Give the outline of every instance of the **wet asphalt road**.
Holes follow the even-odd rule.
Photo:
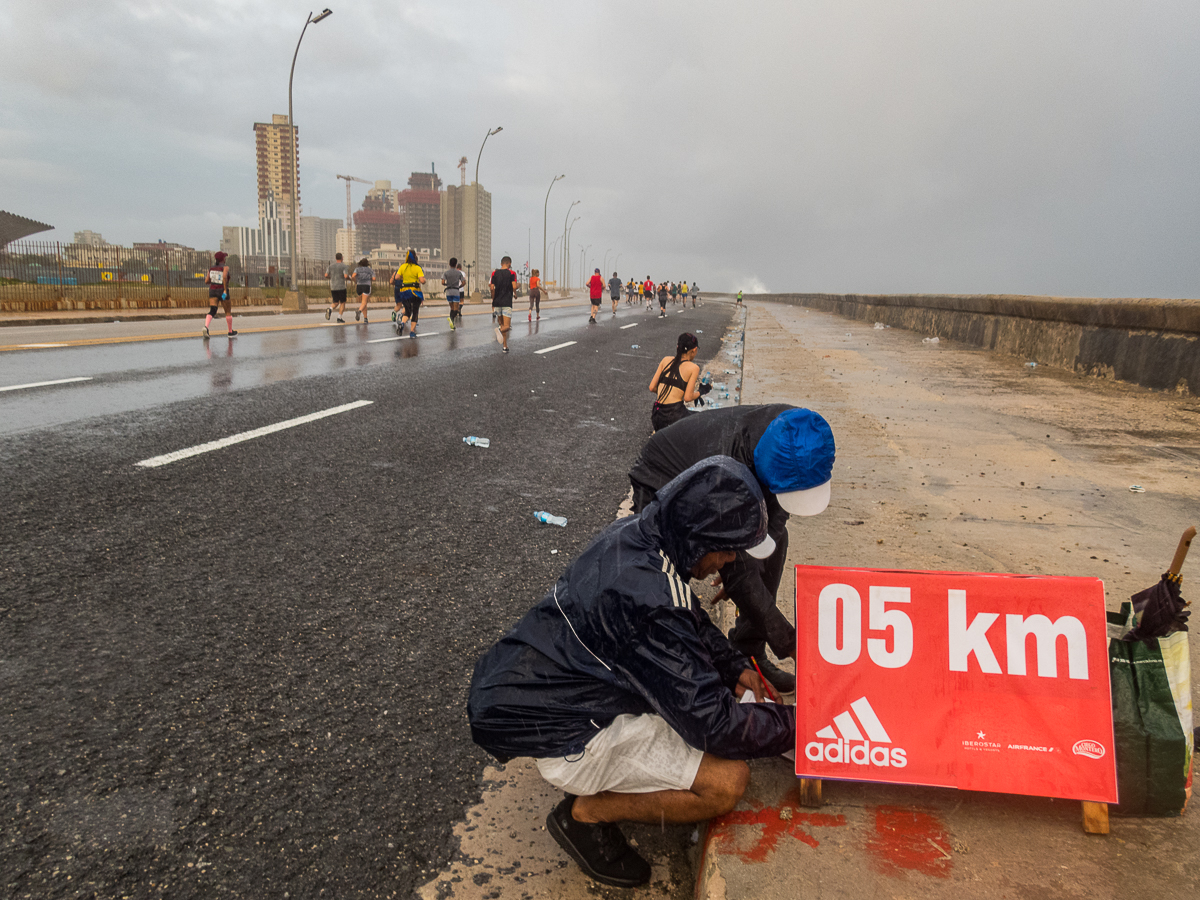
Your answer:
[[[628,486],[625,473],[649,431],[649,377],[680,331],[701,329],[701,362],[713,354],[732,308],[711,304],[664,321],[628,309],[591,327],[577,310],[554,311],[535,336],[518,320],[511,354],[500,354],[486,317],[469,317],[464,332],[367,345],[348,330],[341,346],[328,330],[262,335],[210,340],[211,360],[198,339],[53,351],[60,377],[88,374],[95,359],[108,359],[107,382],[49,388],[37,398],[0,396],[0,456],[6,473],[0,525],[0,897],[405,897],[448,857],[450,826],[477,797],[485,755],[470,742],[463,707],[474,660],[552,584],[559,571],[613,515]],[[153,469],[138,468],[137,461],[358,400],[369,406]],[[2,384],[18,383],[51,356],[5,353]],[[542,508],[569,517],[567,529],[538,524],[531,513]],[[488,451],[462,444],[468,433],[492,438]],[[542,355],[532,351],[570,340],[579,343]]]

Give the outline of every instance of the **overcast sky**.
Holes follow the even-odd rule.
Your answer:
[[[540,266],[545,194],[554,174],[566,174],[549,195],[549,240],[560,234],[569,203],[579,199],[573,244],[637,277],[696,281],[712,290],[1023,293],[1066,295],[1200,297],[1200,257],[1195,248],[1200,212],[1200,4],[1193,0],[791,0],[787,2],[425,2],[329,0],[335,15],[308,29],[297,64],[295,90],[304,213],[345,216],[344,173],[403,186],[410,172],[435,166],[445,181],[457,183],[459,157],[475,158],[488,127],[504,126],[483,151],[479,180],[493,193],[493,251]],[[253,123],[287,111],[287,72],[298,35],[311,6],[283,0],[108,0],[0,0],[0,207],[57,226],[40,237],[68,241],[79,228],[99,231],[112,243],[162,239],[215,249],[222,225],[257,223]],[[354,185],[355,209],[367,187]]]

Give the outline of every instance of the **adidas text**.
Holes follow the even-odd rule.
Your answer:
[[[805,745],[805,756],[811,761],[902,768],[907,765],[906,751],[901,748],[890,748],[886,746],[872,746],[870,742],[854,743],[842,740],[825,743],[813,741]]]

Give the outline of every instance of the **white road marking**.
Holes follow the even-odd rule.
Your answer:
[[[368,399],[347,404],[274,424],[152,458],[135,463],[141,467],[157,467],[267,435],[372,404]]]
[[[376,343],[396,341],[411,337],[408,335],[401,335],[382,339],[377,339],[369,340],[365,343],[371,344]],[[432,336],[440,334],[439,332],[418,332],[417,338],[428,336]]]
[[[620,330],[629,329],[627,328],[637,327],[638,323],[633,323],[624,326],[620,326]]]
[[[69,346],[65,343],[32,343],[26,344],[18,345],[18,349],[55,348]]]
[[[37,387],[70,383],[87,381],[92,380],[92,377],[76,377],[47,381],[10,386],[0,387],[0,392],[18,390]]]
[[[576,341],[569,341],[535,351],[535,354],[544,354],[555,350],[564,348],[576,344]]]

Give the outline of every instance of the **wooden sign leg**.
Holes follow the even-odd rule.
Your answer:
[[[823,805],[822,792],[822,779],[801,778],[799,787],[800,805],[806,807],[819,807]]]
[[[1087,801],[1082,801],[1083,830],[1090,834],[1109,834],[1109,824],[1108,807],[1106,803]]]

